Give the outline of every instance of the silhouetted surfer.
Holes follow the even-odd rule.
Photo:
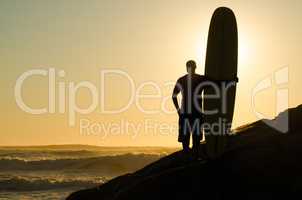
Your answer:
[[[174,88],[172,96],[173,102],[179,116],[179,132],[178,141],[182,143],[184,152],[189,152],[190,148],[189,147],[191,134],[193,141],[193,155],[198,156],[199,152],[200,142],[203,138],[202,129],[203,131],[203,119],[202,106],[203,102],[202,95],[203,90],[207,87],[213,87],[213,84],[216,85],[217,89],[220,89],[220,86],[223,82],[227,84],[233,84],[233,82],[239,82],[237,77],[233,80],[214,80],[210,79],[205,76],[201,75],[195,73],[196,65],[195,61],[191,60],[186,63],[187,74],[178,79]],[[177,97],[180,92],[182,96],[181,107],[179,107],[178,101]],[[201,152],[207,157],[207,152]]]
[[[191,60],[186,63],[187,74],[183,76],[178,79],[173,91],[172,99],[179,116],[179,132],[178,141],[182,143],[184,152],[189,152],[190,137],[192,133],[193,145],[193,152],[196,156],[199,150],[200,142],[203,136],[202,133],[202,114],[201,110],[202,100],[201,96],[202,92],[201,83],[206,80],[205,76],[199,75],[195,73],[196,65],[195,61]],[[179,107],[177,96],[180,92],[182,96],[181,107]]]

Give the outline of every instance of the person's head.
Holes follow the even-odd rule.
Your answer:
[[[187,61],[186,65],[187,71],[189,74],[194,74],[195,72],[196,66],[196,62],[194,60],[191,60]]]

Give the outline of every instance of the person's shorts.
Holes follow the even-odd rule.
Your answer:
[[[179,130],[178,141],[181,142],[188,140],[189,140],[191,133],[193,136],[194,137],[198,137],[199,141],[203,139],[202,128],[202,122],[203,124],[202,116],[191,116],[181,115],[179,118]]]

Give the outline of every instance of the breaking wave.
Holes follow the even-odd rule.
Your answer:
[[[104,183],[105,179],[104,180],[100,180],[68,179],[62,179],[64,180],[56,179],[52,179],[25,177],[20,177],[14,176],[16,177],[12,177],[0,180],[0,191],[32,191],[51,190],[56,189],[77,188],[84,188],[91,187]]]
[[[39,160],[30,161],[18,159],[10,159],[4,158],[0,159],[0,171],[4,171],[9,170],[9,171],[16,170],[34,170],[32,171],[41,170],[43,171],[46,170],[95,170],[107,172],[114,172],[131,171],[142,167],[149,163],[153,162],[161,157],[161,155],[137,154],[125,154],[123,155],[107,156],[103,156],[84,158],[71,159]]]

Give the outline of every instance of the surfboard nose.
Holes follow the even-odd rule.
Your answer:
[[[235,16],[235,15],[232,9],[231,9],[227,7],[219,7],[217,8],[216,8],[213,14],[213,16],[220,15],[224,15],[224,16],[228,15]]]
[[[225,7],[219,7],[215,9],[214,13],[217,12],[222,12],[220,11],[226,12],[230,12],[234,13],[231,8]]]

